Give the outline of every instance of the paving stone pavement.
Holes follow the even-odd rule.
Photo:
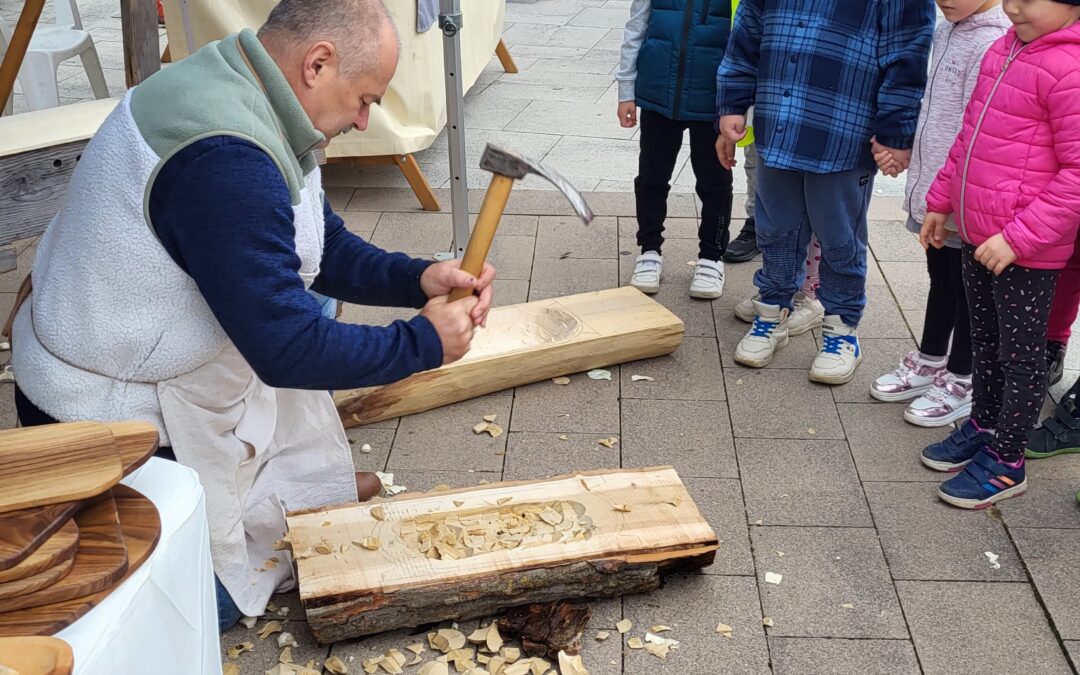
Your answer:
[[[879,180],[871,212],[871,285],[862,333],[867,357],[855,383],[832,389],[809,383],[804,374],[819,344],[812,333],[795,340],[766,371],[736,366],[729,357],[745,329],[730,309],[750,293],[755,262],[729,267],[726,295],[711,304],[686,298],[699,207],[684,151],[671,199],[664,285],[657,299],[686,321],[688,337],[673,356],[613,367],[611,383],[575,375],[565,388],[544,382],[349,432],[358,469],[391,471],[410,491],[540,477],[579,469],[674,464],[722,543],[714,565],[696,575],[676,576],[654,594],[595,602],[583,658],[593,675],[757,673],[892,673],[1073,672],[1080,663],[1080,556],[1077,551],[1080,511],[1072,495],[1080,488],[1080,455],[1031,463],[1029,494],[978,514],[956,511],[938,502],[933,493],[942,477],[917,462],[918,449],[949,431],[914,428],[901,420],[902,406],[875,402],[865,394],[868,383],[914,346],[922,323],[922,251],[903,225],[902,182]],[[467,97],[467,125],[472,151],[488,139],[521,145],[571,178],[586,194],[599,219],[590,230],[574,222],[566,205],[543,190],[514,191],[493,255],[504,274],[496,291],[502,303],[612,287],[627,279],[635,256],[632,181],[636,164],[636,132],[617,128],[612,74],[629,0],[510,0],[505,37],[523,72],[506,76],[494,62]],[[448,214],[423,214],[398,174],[379,168],[361,171],[327,170],[328,193],[352,230],[382,245],[425,257],[446,249],[452,236]],[[292,653],[298,663],[338,656],[356,673],[363,658],[417,641],[410,630],[320,647],[309,633],[296,592],[275,597],[298,644]],[[638,637],[652,624],[665,623],[682,646],[663,661],[620,643],[613,623],[630,618]],[[222,636],[223,647],[251,639],[257,648],[238,660],[242,673],[261,673],[275,663],[279,649],[240,625]],[[117,11],[105,0],[80,2],[101,51],[117,50]],[[6,312],[35,251],[35,241],[19,242],[19,270],[0,277],[0,312]],[[381,324],[412,315],[410,310],[346,307],[346,321]],[[417,157],[430,176],[446,176],[444,139]],[[485,414],[496,414],[508,433],[497,439],[473,435],[470,427]],[[0,426],[14,427],[13,386],[0,383]],[[1080,345],[1073,345],[1067,380],[1080,371]],[[0,15],[12,20],[17,0],[0,0]],[[601,643],[590,638],[596,630],[612,630],[613,637]],[[720,622],[733,626],[731,639],[713,632]],[[483,191],[471,191],[470,211],[477,212]],[[611,450],[595,443],[608,435],[620,440]],[[767,571],[783,575],[779,586],[764,582]],[[740,195],[736,206],[734,230],[744,217]]]

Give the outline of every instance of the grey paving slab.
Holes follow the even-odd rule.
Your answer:
[[[394,475],[394,485],[403,485],[408,489],[406,494],[429,491],[436,487],[446,485],[452,488],[464,488],[473,487],[487,483],[493,483],[501,481],[501,472],[457,470],[453,471],[412,469],[397,467],[391,462],[386,471]]]
[[[911,338],[911,333],[896,302],[887,286],[867,286],[867,303],[865,312],[859,326],[859,333],[860,339],[873,338]]]
[[[690,298],[689,288],[692,281],[694,268],[686,264],[692,257],[696,259],[697,249],[697,240],[681,239],[668,241],[664,250],[665,262],[662,275],[660,291],[652,297],[678,316],[684,323],[684,334],[689,337],[714,337],[716,333],[713,315],[713,301]],[[632,239],[620,238],[620,284],[627,285],[633,274],[637,251]]]
[[[921,309],[919,310],[908,310],[902,311],[903,317],[909,327],[911,333],[917,342],[921,340],[924,326],[925,314],[925,310]]]
[[[364,673],[362,665],[365,660],[381,656],[391,649],[396,649],[404,653],[410,661],[414,655],[406,649],[409,644],[422,643],[426,650],[420,655],[427,660],[433,660],[438,653],[431,650],[426,638],[427,630],[411,629],[400,629],[361,638],[340,641],[332,645],[330,655],[338,657],[345,663],[349,673]],[[473,629],[478,621],[462,622],[460,629]]]
[[[492,144],[509,149],[537,161],[542,160],[560,138],[556,136],[483,129],[475,129],[466,134],[465,145],[468,185],[469,189],[486,189],[490,182],[490,174],[478,168],[480,160],[487,145]],[[441,134],[424,154],[423,161],[418,155],[418,161],[425,165],[430,163],[441,168],[447,168],[448,142],[446,134]],[[488,89],[495,97],[500,94],[494,89],[503,84],[505,80],[499,80]],[[537,184],[546,187],[551,185],[537,179]],[[516,83],[515,86],[531,86]]]
[[[473,469],[479,471],[502,471],[503,461],[502,453],[506,446],[506,434],[494,439],[487,434],[473,434],[473,427],[488,415],[497,415],[496,423],[505,428],[510,417],[512,397],[495,395],[471,400],[419,414],[403,417],[399,426],[388,465],[403,469],[456,470]]]
[[[745,675],[769,673],[767,644],[761,620],[762,615],[754,580],[749,577],[730,577],[698,575],[672,577],[663,588],[651,594],[624,597],[624,614],[634,625],[622,642],[633,636],[642,638],[651,625],[664,624],[675,628],[662,636],[680,641],[680,647],[670,652],[666,660],[661,660],[641,650],[623,649],[624,673],[631,675],[693,674],[698,675]],[[714,632],[718,622],[732,626],[732,638],[726,638]]]
[[[670,217],[665,220],[665,228],[663,234],[665,240],[676,239],[688,239],[697,240],[699,222],[697,218],[681,217]],[[619,237],[632,239],[636,237],[638,227],[637,219],[633,216],[619,217]],[[734,221],[731,227],[733,232],[741,227],[741,221]],[[639,252],[635,247],[635,254]]]
[[[649,399],[676,399],[694,401],[725,401],[724,378],[715,339],[706,337],[687,337],[673,354],[625,364],[622,368],[622,395],[624,399],[644,398]],[[645,380],[633,381],[633,375],[652,377],[652,381]]]
[[[18,417],[15,408],[14,397],[15,384],[5,383],[0,386],[0,428],[5,429],[16,429]]]
[[[735,438],[844,439],[844,432],[829,388],[809,382],[806,372],[795,370],[767,369],[729,372],[728,398]]]
[[[802,637],[907,639],[908,635],[904,620],[875,531],[869,528],[806,528],[765,526],[750,528],[764,613],[776,623],[769,636]],[[765,583],[765,575],[770,572],[782,575],[779,585]]]
[[[528,236],[515,236],[499,233],[492,242],[487,261],[497,269],[497,278],[511,280],[528,280],[531,275],[535,243],[534,237]]]
[[[924,309],[929,289],[929,279],[926,269],[926,262],[879,262],[880,267],[902,310],[909,310],[916,311]]]
[[[483,91],[465,97],[465,128],[469,130],[478,129],[503,130],[531,104],[527,99],[509,99],[498,96],[496,92],[491,92],[489,87],[485,87]]]
[[[582,374],[572,375],[570,385],[557,385],[548,380],[516,388],[513,404],[513,415],[509,427],[510,431],[602,434],[606,436],[616,435],[620,432],[618,367],[610,369],[613,381],[593,380]]]
[[[373,212],[359,212],[341,211],[338,215],[343,219],[345,226],[349,231],[369,240],[377,224],[380,214]]]
[[[0,274],[0,292],[5,293],[16,293],[25,278],[31,271],[36,253],[37,247],[36,242],[24,248],[18,255],[16,259],[17,266],[15,270],[4,274]],[[4,317],[6,321],[6,315]]]
[[[1010,532],[1038,592],[1047,608],[1059,636],[1063,639],[1080,640],[1080,605],[1077,592],[1080,587],[1080,550],[1076,530],[1011,528]]]
[[[703,516],[717,534],[720,543],[714,563],[701,571],[706,574],[733,575],[754,575],[754,570],[740,482],[735,479],[721,479],[689,477],[680,475],[689,493]]]
[[[449,213],[402,213],[386,212],[381,216],[370,242],[386,250],[403,252],[418,256],[430,256],[437,252],[449,250],[453,239],[452,218]]]
[[[496,278],[493,284],[495,306],[503,306],[528,302],[529,287],[530,283],[526,280]]]
[[[974,675],[986,672],[987,664],[993,664],[994,672],[1007,673],[1025,672],[1052,675],[1070,673],[1070,668],[1029,585],[1017,583],[957,582],[896,582],[897,589],[923,671],[929,675]]]
[[[565,136],[552,149],[543,162],[565,176],[615,180],[633,180],[637,174],[639,145],[635,140],[605,139]],[[689,148],[683,147],[676,161],[676,167],[681,167],[689,155]]]
[[[505,126],[505,130],[532,133],[552,133],[552,119],[560,120],[558,131],[565,136],[622,139],[631,139],[636,130],[623,128],[618,124],[617,109],[602,104],[584,105],[580,102],[552,100],[535,100],[527,103],[526,107]],[[569,81],[580,82],[579,78],[583,73],[571,73],[548,70],[563,82]],[[605,73],[601,75],[588,74],[589,78],[602,78],[610,82],[611,75]]]
[[[339,319],[345,323],[380,326],[388,325],[398,320],[409,320],[417,314],[417,310],[409,308],[375,307],[344,303],[341,315]]]
[[[998,517],[986,511],[966,511],[950,507],[939,499],[934,485],[895,482],[891,483],[865,483],[864,487],[893,578],[911,580],[974,581],[1024,581],[1026,577],[1019,557]],[[987,551],[997,555],[997,570],[986,555]]]
[[[874,527],[846,441],[821,441],[737,439],[736,449],[745,497],[748,522],[760,521],[768,525]]]
[[[888,283],[878,264],[874,261],[872,257],[868,256],[868,260],[866,280],[866,286],[886,286]]]
[[[770,637],[769,643],[774,675],[919,675],[921,671],[912,642],[906,640],[860,640]]]
[[[324,186],[325,197],[329,200],[332,208],[336,211],[345,210],[353,197],[354,189],[351,187],[346,187]]]
[[[538,259],[534,262],[530,293],[530,300],[535,300],[613,288],[617,286],[617,263],[616,259],[600,260],[562,259]]]
[[[900,196],[875,194],[871,201],[868,211],[868,221],[897,220],[903,215],[903,210],[904,197]]]
[[[407,188],[384,188],[362,187],[353,191],[347,202],[347,210],[352,211],[396,212],[411,213],[425,213],[412,190]],[[434,192],[446,212],[449,213],[450,201],[450,191],[436,188]],[[477,212],[482,194],[470,194],[470,212]],[[335,211],[343,208],[334,203]],[[341,167],[334,167],[335,170],[346,170]]]
[[[760,267],[760,260],[754,260],[743,263],[725,265],[725,285],[724,294],[714,302],[714,309],[718,317],[723,313],[729,314],[734,307],[744,300],[757,294],[757,289],[753,283],[754,274]]]
[[[681,476],[738,478],[738,473],[726,407],[722,402],[702,401],[640,400],[624,398],[622,402],[622,458],[624,467],[640,467],[672,464]]]
[[[910,337],[892,339],[870,338],[861,338],[860,343],[863,359],[851,381],[846,384],[832,388],[834,399],[839,403],[872,403],[877,401],[869,395],[870,386],[878,377],[894,371],[900,363],[904,355],[916,347],[915,342]]]
[[[552,58],[543,58],[533,59],[527,67],[520,68],[524,71],[538,71],[559,73],[570,76],[580,74],[607,75],[613,79],[613,72],[618,69],[618,64],[607,58],[587,57],[572,60]],[[569,123],[573,120],[559,119],[560,122]]]
[[[504,38],[508,44],[517,47],[518,45],[584,48],[591,48],[610,31],[608,27],[589,27],[566,25],[556,26],[541,24],[532,24],[523,22],[514,24],[504,32]]]
[[[905,404],[839,404],[837,407],[861,481],[916,481],[938,483],[946,476],[926,468],[919,460],[919,452],[929,444],[941,441],[952,431],[952,427],[941,429],[927,429],[906,423],[902,417]]]
[[[354,465],[355,471],[383,471],[389,457],[396,429],[377,428],[362,426],[346,430]],[[365,453],[364,449],[365,445],[370,446]]]
[[[610,28],[620,28],[624,27],[629,17],[628,12],[622,8],[586,8],[580,13],[568,22],[568,25],[579,26],[594,26]]]
[[[1066,649],[1073,665],[1074,670],[1080,670],[1080,641],[1065,641]]]
[[[504,214],[500,220],[497,232],[497,237],[512,236],[520,236],[535,237],[537,233],[537,225],[539,220],[539,216],[531,215],[508,215]],[[470,215],[470,226],[475,226],[477,214]]]
[[[526,480],[573,473],[579,471],[606,469],[616,469],[620,467],[619,447],[608,448],[599,444],[598,440],[617,436],[605,437],[599,434],[560,434],[556,433],[512,432],[509,437],[504,471],[505,480]]]
[[[489,86],[485,92],[506,100],[515,99],[529,101],[544,99],[571,102],[594,102],[604,94],[604,88],[574,86],[570,84],[535,84],[517,83],[510,79],[500,79]],[[562,55],[568,58],[580,58],[588,53],[588,49],[567,47],[512,46],[512,53],[528,56],[543,56]]]
[[[907,230],[904,221],[900,220],[871,221],[868,226],[869,236],[869,244],[874,257],[880,262],[916,262],[923,263],[925,272],[926,254],[919,243],[916,235]]]
[[[594,259],[615,258],[617,254],[617,217],[597,217],[587,225],[575,216],[540,216],[538,225],[535,254],[537,258],[576,259]]]
[[[1080,528],[1080,509],[1077,505],[1075,495],[1080,486],[1080,455],[1068,455],[1042,460],[1028,460],[1026,466],[1029,488],[1022,498],[1006,500],[997,505],[1008,528],[1054,528],[1075,530]]]
[[[591,207],[597,215],[628,217],[634,217],[636,213],[635,199],[633,193],[619,192],[596,192],[584,195]],[[697,212],[693,196],[689,194],[670,194],[668,200],[668,218],[697,218]]]

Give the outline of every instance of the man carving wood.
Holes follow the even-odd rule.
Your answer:
[[[33,269],[33,293],[18,311],[13,327],[13,364],[19,375],[18,412],[23,425],[76,420],[147,420],[157,425],[167,453],[197,471],[206,492],[223,628],[245,615],[260,616],[274,590],[291,582],[291,566],[272,545],[284,532],[283,512],[370,497],[379,487],[373,476],[354,473],[349,446],[328,391],[384,384],[462,358],[492,304],[493,267],[474,279],[453,261],[434,264],[379,249],[348,232],[325,198],[313,151],[341,132],[366,128],[370,106],[377,105],[396,69],[399,49],[394,26],[380,0],[281,0],[257,35],[249,29],[211,44],[131,90],[89,144],[71,180],[65,204],[42,238]],[[422,307],[419,317],[384,327],[345,325],[323,315],[314,293],[357,304]],[[457,286],[474,290],[474,296],[449,304],[445,296]]]

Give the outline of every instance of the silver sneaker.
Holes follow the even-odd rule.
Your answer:
[[[973,386],[970,377],[962,378],[950,372],[946,371],[935,379],[929,391],[916,399],[904,410],[904,417],[906,421],[917,426],[933,428],[946,426],[969,416],[971,411]]]
[[[634,272],[629,284],[647,294],[654,294],[659,291],[662,272],[662,255],[654,251],[647,251],[637,257]]]
[[[921,361],[919,352],[911,351],[904,356],[899,366],[891,373],[878,377],[871,386],[869,395],[878,400],[888,402],[906,401],[917,398],[929,392],[938,378],[947,372],[943,366],[933,366]]]
[[[825,311],[823,306],[817,299],[811,298],[800,292],[795,295],[793,302],[793,309],[787,320],[788,336],[797,336],[821,326]],[[740,320],[747,323],[752,323],[755,318],[755,307],[754,302],[760,300],[760,295],[758,294],[741,302],[734,308],[734,315]]]

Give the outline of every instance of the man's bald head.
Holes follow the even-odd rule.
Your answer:
[[[380,102],[396,69],[399,53],[398,35],[392,20],[381,0],[281,0],[258,33],[259,39],[282,71],[313,124],[329,139],[349,129],[366,129],[370,106]]]

